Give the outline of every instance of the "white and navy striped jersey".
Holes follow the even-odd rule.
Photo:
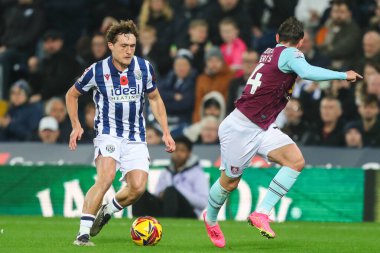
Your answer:
[[[145,120],[143,116],[144,98],[144,94],[152,92],[156,89],[155,75],[151,64],[146,60],[140,57],[134,56],[128,68],[122,72],[118,71],[112,62],[111,56],[103,60],[95,63],[89,67],[77,81],[75,84],[76,89],[82,94],[92,89],[93,91],[93,99],[96,107],[95,122],[95,129],[97,134],[107,134],[116,137],[126,138],[130,141],[137,142],[146,142],[145,133]]]

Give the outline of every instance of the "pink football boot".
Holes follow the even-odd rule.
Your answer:
[[[203,215],[203,219],[206,227],[207,233],[212,243],[217,247],[221,248],[225,247],[225,239],[223,233],[220,228],[219,224],[217,224],[213,226],[208,225],[207,221],[206,220],[206,212],[204,212]]]
[[[260,231],[261,235],[267,237],[268,239],[272,239],[276,236],[274,231],[270,228],[269,222],[271,222],[273,221],[269,219],[268,215],[260,213],[254,212],[248,216],[248,223],[253,226],[257,228]]]

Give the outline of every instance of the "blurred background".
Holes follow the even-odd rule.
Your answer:
[[[317,5],[313,0],[111,0],[0,0],[0,166],[0,214],[26,214],[75,216],[80,215],[81,197],[94,181],[92,140],[95,136],[94,125],[95,107],[92,101],[92,94],[83,95],[79,101],[79,114],[85,132],[76,152],[69,152],[67,145],[72,128],[65,107],[64,95],[86,68],[109,55],[104,33],[111,24],[121,19],[133,19],[141,31],[135,54],[151,61],[157,75],[158,87],[167,109],[169,124],[173,137],[186,136],[194,145],[192,152],[198,159],[210,184],[217,178],[219,162],[218,125],[234,108],[234,102],[240,95],[249,76],[258,63],[260,55],[266,48],[276,46],[275,35],[279,26],[287,17],[294,16],[304,23],[305,31],[304,43],[301,50],[310,64],[341,71],[353,69],[365,77],[354,84],[345,81],[317,82],[298,79],[293,89],[293,96],[277,120],[278,126],[296,142],[304,153],[308,169],[287,200],[279,205],[276,220],[326,220],[347,221],[380,220],[380,124],[379,117],[380,95],[380,0],[333,1],[319,0]],[[261,158],[254,157],[241,185],[220,218],[241,219],[255,207],[276,169]],[[161,146],[161,132],[147,104],[145,114],[147,125],[147,137],[152,165],[149,188],[153,192],[159,176],[159,168],[170,165],[173,159]],[[14,193],[24,197],[21,205],[13,200]],[[116,189],[121,183],[115,182]]]

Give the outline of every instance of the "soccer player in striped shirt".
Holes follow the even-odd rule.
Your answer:
[[[92,64],[69,90],[66,95],[66,103],[73,129],[70,136],[69,148],[74,151],[83,133],[78,117],[78,97],[85,92],[92,90],[96,108],[95,123],[95,128],[97,135],[94,141],[95,152],[94,157],[97,170],[97,178],[95,183],[89,190],[86,195],[83,206],[79,232],[74,242],[75,245],[84,246],[94,246],[89,237],[97,235],[113,214],[134,203],[145,190],[148,177],[149,163],[149,155],[146,142],[145,121],[143,116],[144,98],[147,94],[152,112],[163,130],[163,141],[166,146],[166,152],[174,152],[175,144],[168,129],[165,107],[156,86],[155,74],[151,65],[147,60],[134,56],[138,32],[135,24],[130,20],[120,22],[111,26],[108,31],[106,37],[112,56]],[[121,180],[125,180],[128,185],[119,190],[110,203],[101,206],[105,194],[111,185],[118,169],[122,172]]]

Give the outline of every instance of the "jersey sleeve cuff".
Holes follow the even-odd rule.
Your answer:
[[[154,86],[151,88],[146,90],[147,93],[150,93],[154,91],[157,87],[158,86]]]
[[[82,94],[86,93],[85,92],[82,88],[78,82],[77,81],[74,85],[77,90]]]

